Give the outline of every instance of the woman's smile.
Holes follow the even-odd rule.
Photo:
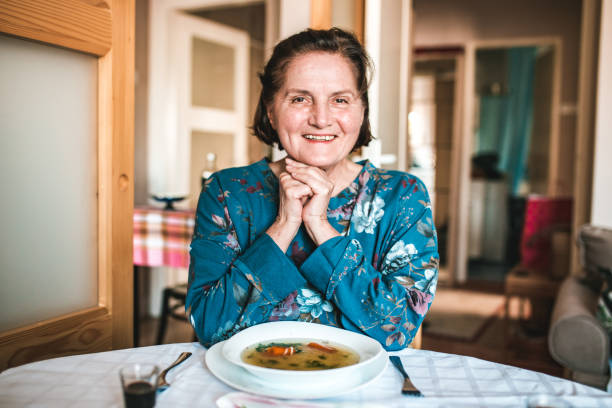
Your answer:
[[[310,141],[317,142],[329,142],[335,139],[336,135],[320,135],[310,134],[306,134],[302,136]]]

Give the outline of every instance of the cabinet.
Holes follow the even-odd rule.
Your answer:
[[[503,262],[505,258],[508,224],[508,211],[507,204],[508,188],[505,180],[472,179],[470,186],[468,253],[470,258],[476,258],[486,260]]]

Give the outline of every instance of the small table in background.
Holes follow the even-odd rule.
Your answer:
[[[548,323],[543,322],[548,319],[561,282],[528,268],[518,265],[510,270],[505,279],[505,339],[507,346],[517,342],[517,339],[512,335],[510,327],[510,300],[514,297],[518,298],[519,302],[519,322],[523,319],[531,319],[535,325],[547,330]],[[525,308],[525,301],[534,302],[537,300],[535,307],[532,303],[531,315],[526,317]]]
[[[158,267],[163,266],[187,268],[189,264],[189,249],[195,223],[195,210],[168,210],[151,207],[135,207],[133,218],[133,247],[134,281],[134,345],[138,347],[139,339],[139,307],[138,296],[139,290],[138,267]]]

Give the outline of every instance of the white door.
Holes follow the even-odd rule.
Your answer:
[[[170,68],[170,79],[176,84],[177,105],[176,126],[177,131],[176,150],[177,191],[189,192],[194,207],[200,190],[200,174],[205,165],[205,153],[212,152],[217,155],[217,164],[219,168],[242,165],[248,163],[247,140],[248,132],[247,103],[249,82],[249,38],[247,33],[212,21],[175,12],[171,16],[169,37],[171,46],[170,59],[167,63]]]

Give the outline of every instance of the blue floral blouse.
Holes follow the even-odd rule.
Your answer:
[[[189,288],[186,301],[186,312],[201,342],[207,346],[228,338],[238,331],[259,323],[282,320],[295,320],[321,323],[363,333],[377,340],[389,350],[403,349],[411,342],[432,302],[437,284],[438,268],[437,241],[428,194],[421,180],[406,173],[379,169],[366,161],[358,177],[329,203],[328,220],[342,234],[316,247],[302,225],[287,251],[283,253],[266,232],[277,216],[279,183],[265,159],[245,167],[225,169],[212,175],[207,181],[199,199],[194,234],[190,251]]]

